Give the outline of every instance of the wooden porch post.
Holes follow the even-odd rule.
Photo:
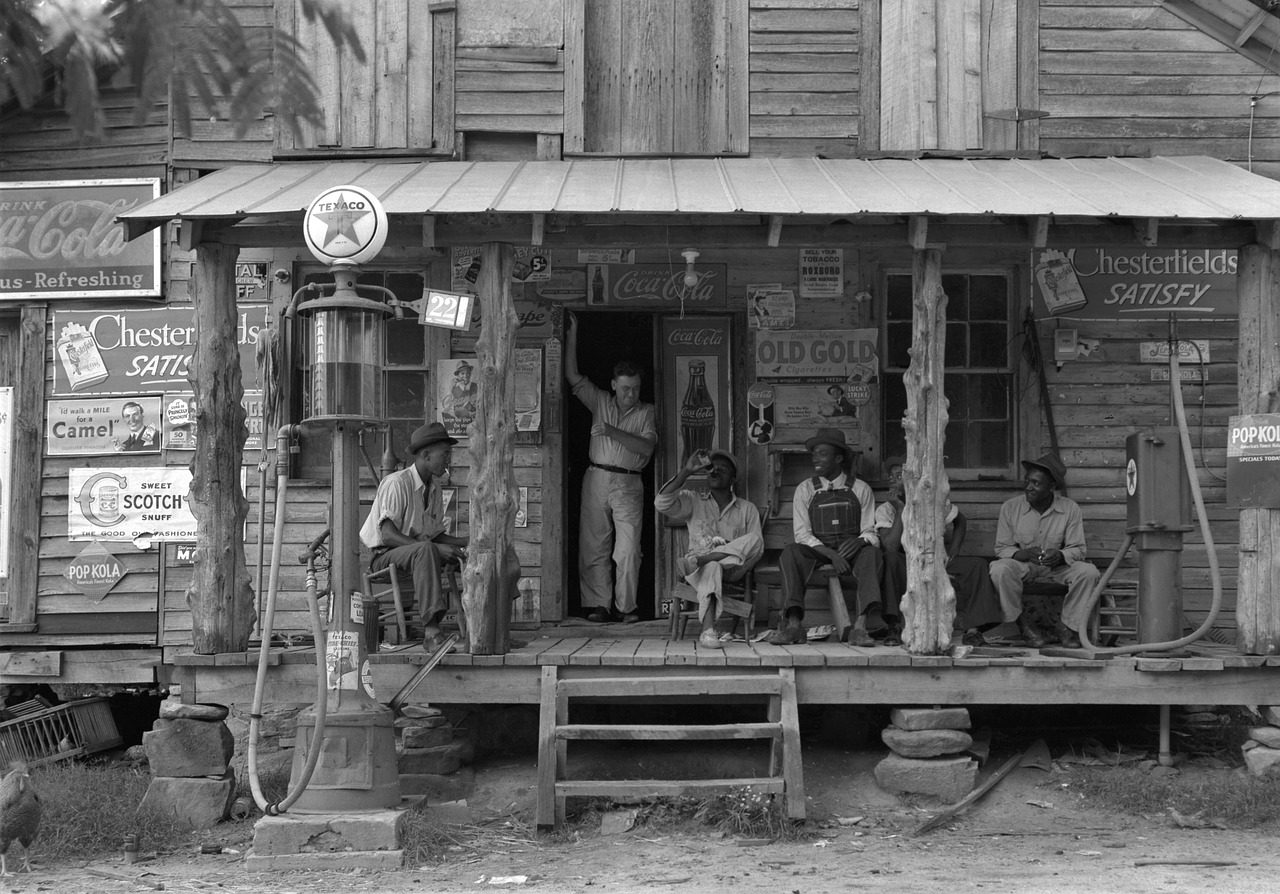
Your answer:
[[[196,405],[196,423],[200,434],[192,462],[191,508],[197,522],[197,541],[193,578],[186,597],[192,613],[194,651],[199,655],[246,651],[256,616],[244,549],[244,524],[249,508],[240,483],[243,448],[248,432],[242,400],[243,391],[237,335],[237,312],[235,278],[236,247],[215,243],[198,244],[192,294],[195,311],[196,344],[190,378]]]
[[[519,501],[514,474],[514,345],[519,321],[509,292],[514,253],[509,245],[489,242],[483,248],[481,271],[477,281],[480,303],[481,331],[476,345],[479,388],[477,412],[470,435],[470,527],[467,562],[463,572],[463,606],[466,613],[471,654],[505,654],[509,649],[510,597],[517,583],[506,567],[506,557],[514,548],[514,523]]]
[[[1240,414],[1280,413],[1280,252],[1255,244],[1244,247],[1240,254],[1238,276],[1239,306],[1239,363],[1238,386]],[[1238,590],[1236,607],[1238,648],[1245,654],[1273,655],[1280,651],[1280,509],[1242,509],[1240,513]]]
[[[949,494],[949,482],[944,468],[943,447],[948,416],[943,390],[946,297],[941,284],[941,250],[926,248],[913,253],[913,318],[910,363],[904,377],[908,407],[903,422],[906,439],[906,455],[903,476],[906,496],[903,523],[903,541],[907,570],[907,591],[902,602],[904,647],[913,654],[940,654],[949,647],[955,612],[955,595],[946,571],[944,538],[945,516],[943,509]]]
[[[44,304],[21,308],[18,352],[14,390],[11,467],[15,472],[11,477],[11,493],[2,497],[10,501],[10,530],[0,532],[0,536],[9,537],[10,561],[8,592],[9,601],[8,632],[32,632],[36,630],[39,566],[46,361],[46,324],[49,311]]]

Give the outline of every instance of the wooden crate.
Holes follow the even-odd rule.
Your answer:
[[[107,700],[103,698],[88,698],[82,700],[46,707],[0,724],[0,770],[17,761],[24,761],[31,767],[105,750],[122,744],[123,739],[118,732]]]

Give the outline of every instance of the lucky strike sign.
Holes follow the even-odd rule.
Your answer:
[[[160,228],[129,242],[124,225],[116,222],[116,216],[160,196],[158,178],[120,180],[44,181],[0,184],[0,299],[38,299],[98,297],[158,297],[160,293]]]

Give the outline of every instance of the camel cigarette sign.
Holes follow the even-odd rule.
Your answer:
[[[116,216],[159,197],[159,180],[154,178],[118,180],[51,181],[0,184],[0,299],[38,300],[59,298],[124,297],[160,297],[160,229],[130,242],[123,224],[116,222]]]
[[[95,540],[110,541],[166,541],[175,540],[190,541],[196,539],[196,520],[190,509],[188,499],[192,475],[188,468],[73,468],[68,471],[68,538],[73,541]]]

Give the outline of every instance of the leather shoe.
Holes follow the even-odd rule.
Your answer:
[[[1019,631],[1027,646],[1034,649],[1038,649],[1043,648],[1046,644],[1046,640],[1032,624],[1028,621],[1019,621]]]
[[[902,645],[902,630],[901,626],[895,624],[888,626],[887,631],[881,642],[883,645],[891,647]]]
[[[806,633],[804,628],[800,623],[788,624],[770,633],[765,642],[769,644],[780,645],[793,645],[806,643]]]
[[[847,634],[847,641],[849,645],[859,647],[875,647],[878,643],[867,632],[866,630],[858,627],[852,627]]]
[[[602,608],[594,608],[586,615],[586,620],[595,623],[608,623],[612,620],[609,610]]]
[[[962,645],[974,647],[979,647],[986,646],[987,642],[981,632],[975,628],[971,628],[963,633],[961,640]]]
[[[1068,648],[1081,648],[1082,644],[1078,634],[1076,631],[1064,625],[1058,625],[1058,636],[1061,646]]]

